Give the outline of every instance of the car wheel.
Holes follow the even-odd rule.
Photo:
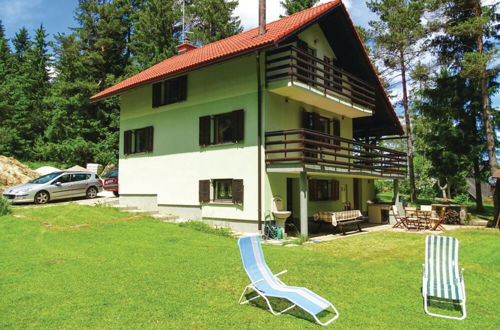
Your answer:
[[[34,202],[37,204],[44,204],[48,202],[50,198],[49,193],[45,191],[41,191],[37,193],[34,198]]]
[[[97,193],[98,193],[97,189],[95,187],[91,187],[87,189],[86,197],[89,199],[92,199],[97,197]]]
[[[115,197],[119,197],[119,192],[117,191],[113,191],[113,193]]]

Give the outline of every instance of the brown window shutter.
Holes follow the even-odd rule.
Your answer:
[[[210,202],[210,180],[200,180],[199,183],[199,202],[202,203],[206,203]]]
[[[243,109],[232,112],[233,135],[233,142],[238,142],[243,141],[244,137],[244,110]]]
[[[340,120],[334,119],[333,120],[333,136],[336,136],[340,137]],[[335,145],[340,145],[340,141],[334,140],[333,143]]]
[[[203,146],[210,145],[211,143],[211,116],[204,116],[199,118],[199,145]]]
[[[128,130],[124,132],[124,154],[127,155],[132,153],[131,147],[132,139],[132,130]]]
[[[321,127],[320,118],[319,114],[315,113],[312,114],[313,122],[313,130],[318,131],[318,132],[321,131]]]
[[[304,50],[307,50],[308,48],[308,44],[304,41],[300,39],[297,39],[297,48]]]
[[[182,101],[187,99],[187,75],[186,75],[179,77],[179,101]]]
[[[309,200],[311,201],[315,201],[318,199],[317,192],[317,180],[313,179],[310,179],[309,182]]]
[[[340,120],[334,119],[333,120],[333,135],[335,136],[339,136],[339,137],[341,136],[340,131]]]
[[[236,204],[243,204],[243,199],[244,191],[243,180],[241,179],[233,179],[232,182],[232,202]]]
[[[154,130],[153,126],[150,126],[145,128],[145,151],[148,152],[153,152],[153,140]]]
[[[309,112],[303,111],[303,128],[312,130],[314,128],[313,121],[313,113]]]
[[[162,96],[162,83],[154,83],[152,87],[152,106],[153,108],[162,105],[161,94]]]
[[[332,191],[331,192],[332,200],[335,201],[339,200],[339,181],[337,180],[331,180],[331,187]]]

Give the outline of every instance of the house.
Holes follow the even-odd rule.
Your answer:
[[[403,178],[406,173],[406,154],[379,146],[382,137],[402,135],[403,129],[362,44],[344,5],[336,0],[295,14],[267,24],[262,35],[257,28],[199,47],[186,42],[178,46],[180,53],[93,96],[93,101],[116,95],[121,97],[119,166],[120,170],[120,202],[225,226],[244,232],[257,232],[265,221],[272,218],[275,196],[282,199],[284,208],[290,210],[293,218],[300,219],[300,231],[307,236],[307,221],[315,212],[323,210],[342,210],[347,206],[367,212],[367,201],[375,197],[374,178]]]

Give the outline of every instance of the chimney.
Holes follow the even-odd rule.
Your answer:
[[[178,53],[178,55],[181,55],[190,51],[197,48],[196,46],[190,43],[190,39],[186,37],[185,37],[182,44],[176,46]]]
[[[266,0],[259,0],[259,35],[262,35],[266,33]]]

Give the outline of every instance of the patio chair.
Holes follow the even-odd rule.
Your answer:
[[[435,231],[440,230],[444,232],[446,230],[442,224],[444,221],[444,216],[442,216],[438,218],[429,218],[430,224],[430,230]]]
[[[424,300],[424,310],[428,315],[451,319],[462,320],[466,318],[466,302],[465,287],[463,277],[463,269],[459,273],[458,262],[458,239],[451,237],[444,237],[435,235],[431,235],[426,237],[425,265],[424,263],[422,292]],[[438,314],[429,312],[428,307],[429,300],[460,305],[462,313],[461,317]]]
[[[396,205],[392,205],[393,214],[394,214],[395,223],[393,226],[393,228],[399,228],[397,227],[406,228],[406,226],[405,222],[406,218],[400,215]]]
[[[266,264],[262,250],[259,236],[247,236],[239,239],[238,243],[244,268],[251,282],[245,288],[239,300],[239,304],[245,304],[257,298],[262,297],[267,304],[272,314],[279,315],[297,306],[301,308],[312,316],[318,324],[325,326],[336,320],[339,316],[337,309],[328,301],[311,291],[305,288],[289,286],[286,285],[277,277],[287,271],[285,270],[274,275]],[[273,309],[268,298],[272,297],[285,299],[293,304],[278,312]],[[330,306],[336,314],[332,318],[324,322],[320,321],[318,317],[319,313],[328,309]],[[246,292],[251,289],[255,291],[258,295],[242,302]]]

